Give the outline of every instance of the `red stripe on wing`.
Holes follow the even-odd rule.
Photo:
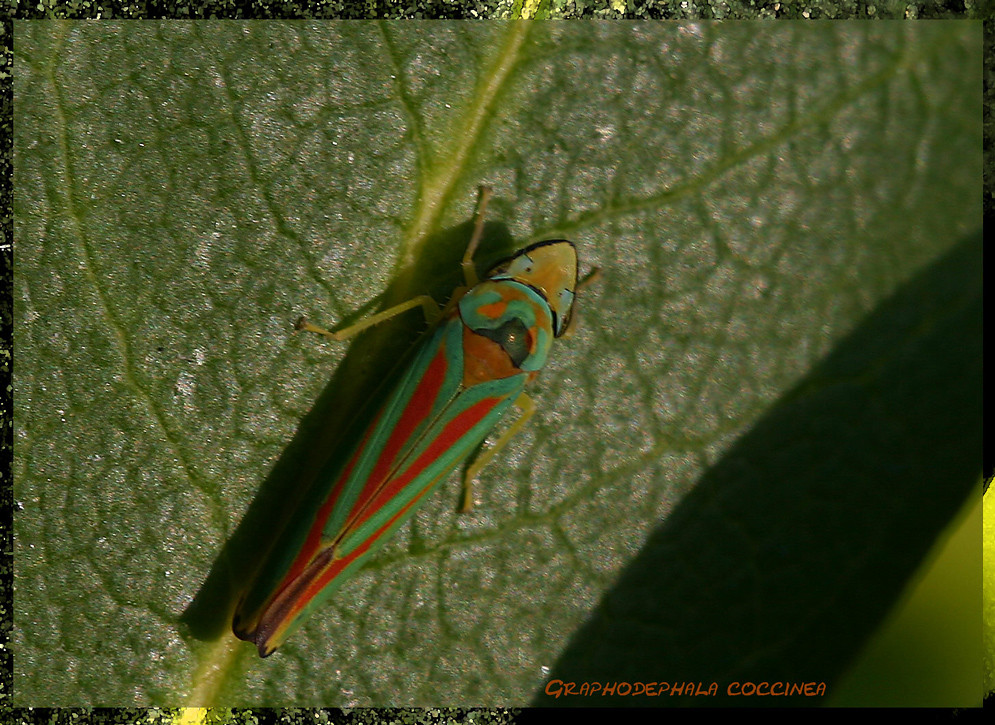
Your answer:
[[[343,528],[343,533],[350,529],[357,514],[374,497],[393,468],[395,459],[416,428],[429,413],[445,379],[448,364],[444,343],[430,363],[384,447],[350,513]],[[351,475],[357,461],[366,447],[373,432],[380,423],[381,410],[365,433],[360,444],[319,509],[303,545],[276,590],[275,602],[282,594],[309,566],[322,548],[325,526],[346,482]]]
[[[355,523],[354,519],[360,515],[377,494],[384,482],[393,471],[399,454],[410,440],[414,432],[431,412],[441,390],[448,368],[448,360],[445,342],[443,342],[418,383],[398,421],[384,445],[381,453],[367,481],[352,508],[343,531],[350,530]]]
[[[314,522],[300,551],[276,591],[280,592],[287,584],[297,578],[305,569],[321,546],[323,530],[326,523],[346,481],[349,479],[357,461],[377,423],[376,419],[364,435],[360,444],[334,485],[329,495],[319,509],[315,517]]]
[[[457,441],[485,417],[504,397],[490,397],[482,399],[453,418],[409,467],[391,479],[377,495],[370,507],[364,513],[356,525],[363,523],[420,475],[423,471],[443,454],[455,445]],[[418,494],[419,498],[424,491]]]
[[[390,481],[377,496],[368,513],[378,510],[381,505],[410,482],[433,461],[490,412],[503,398],[494,397],[481,400],[455,417],[432,442],[428,447],[403,474]],[[331,562],[309,585],[303,595],[296,600],[288,615],[287,620],[297,613],[335,577],[356,558],[369,550],[372,545],[382,537],[384,533],[411,509],[432,486],[434,479],[427,483],[409,502],[354,549],[344,556]]]

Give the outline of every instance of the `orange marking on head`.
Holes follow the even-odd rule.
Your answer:
[[[504,299],[500,301],[488,304],[482,305],[477,308],[477,312],[491,319],[498,319],[503,315],[507,309],[507,303]]]

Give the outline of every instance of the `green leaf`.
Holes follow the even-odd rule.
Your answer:
[[[16,241],[15,698],[24,705],[521,705],[541,691],[564,652],[595,652],[583,623],[610,624],[619,596],[663,598],[631,574],[663,551],[673,561],[695,561],[703,541],[743,531],[731,558],[683,571],[711,601],[670,649],[649,657],[638,636],[624,642],[646,681],[751,676],[804,680],[793,654],[806,648],[830,681],[857,650],[975,481],[959,476],[922,483],[916,503],[942,490],[934,506],[888,506],[901,493],[876,479],[909,475],[904,468],[851,477],[844,462],[792,491],[790,479],[736,486],[734,457],[785,430],[782,410],[829,394],[847,370],[904,388],[906,401],[938,379],[949,382],[953,418],[979,435],[979,369],[905,376],[893,356],[951,320],[944,346],[973,351],[975,277],[961,268],[961,285],[923,311],[912,297],[886,303],[980,228],[980,24],[687,25],[440,23],[20,23],[15,26]],[[558,347],[533,389],[540,413],[479,480],[475,513],[457,517],[455,477],[339,596],[267,661],[229,634],[230,610],[309,467],[327,455],[422,326],[414,313],[343,347],[290,333],[297,315],[336,325],[424,291],[442,300],[456,284],[478,183],[494,186],[485,259],[540,238],[569,237],[604,277],[580,299],[581,329]],[[829,537],[777,538],[836,498],[870,502]],[[814,638],[795,615],[817,592],[826,610],[867,598],[845,618],[855,636]],[[821,436],[862,407],[848,398],[847,405],[818,407],[797,433],[819,461]],[[688,537],[677,536],[702,499],[738,501],[743,492],[764,493],[753,506],[715,509]],[[804,561],[833,566],[856,557],[862,564],[853,577],[793,578]],[[865,460],[893,466],[912,440],[900,425],[888,433],[891,449]],[[957,460],[962,445],[943,435],[933,443],[940,460]],[[761,543],[745,534],[772,520],[787,522]],[[854,331],[896,329],[885,348]],[[784,620],[777,631],[754,623],[772,607]],[[711,626],[732,610],[743,630]],[[967,271],[981,253],[967,245]]]

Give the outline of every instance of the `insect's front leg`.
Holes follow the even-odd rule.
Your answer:
[[[483,184],[480,188],[474,230],[463,257],[461,264],[466,287],[457,288],[443,309],[428,295],[420,295],[366,318],[348,327],[333,332],[312,324],[302,317],[295,322],[295,329],[317,333],[336,341],[344,341],[370,327],[385,321],[416,307],[421,306],[427,323],[431,325],[449,313],[468,289],[476,285],[479,281],[473,259],[482,237],[486,208],[493,189]]]
[[[477,284],[479,280],[473,259],[482,237],[486,210],[489,199],[492,195],[492,188],[482,184],[479,188],[479,193],[474,230],[463,257],[461,264],[465,282],[467,287],[471,288]]]

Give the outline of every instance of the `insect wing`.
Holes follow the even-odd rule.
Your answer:
[[[300,514],[291,522],[236,616],[236,635],[256,643],[262,657],[271,653],[309,612],[330,596],[414,511],[417,504],[482,441],[524,386],[527,376],[520,374],[463,388],[463,322],[456,316],[435,330],[422,344],[362,438],[360,444],[337,475],[322,477],[299,507]]]
[[[552,338],[565,332],[572,312],[577,274],[576,249],[568,240],[553,240],[533,244],[494,268],[488,278],[463,295],[450,317],[423,341],[345,464],[333,463],[320,473],[238,608],[232,627],[237,636],[256,643],[261,657],[271,654],[313,609],[330,596],[408,518],[429,492],[476,448],[545,363]]]

